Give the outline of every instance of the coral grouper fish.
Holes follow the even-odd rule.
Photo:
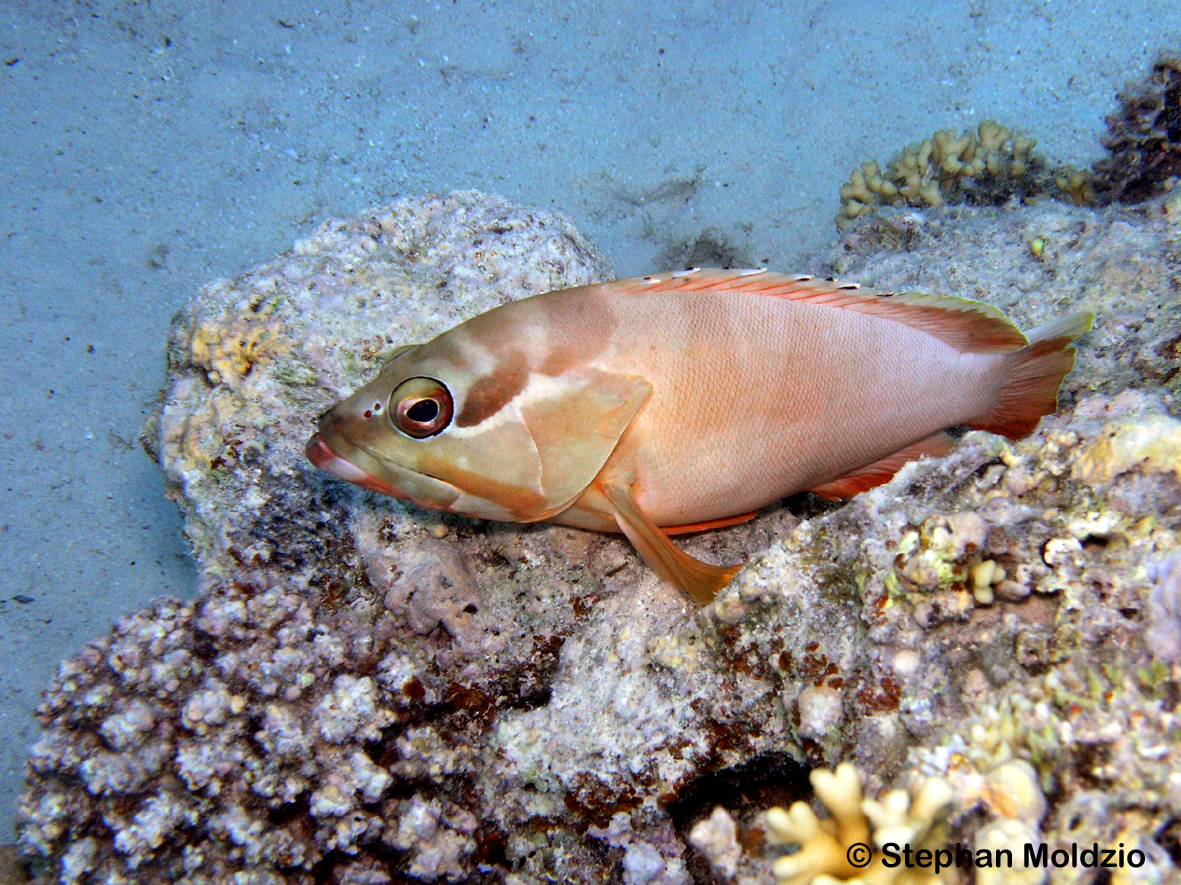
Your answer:
[[[814,278],[749,271],[692,270],[547,292],[492,309],[423,344],[397,350],[375,379],[325,414],[306,451],[314,465],[342,479],[428,507],[492,520],[539,521],[624,533],[655,572],[700,602],[708,602],[739,568],[702,563],[672,544],[668,535],[741,522],[760,508],[803,489],[831,498],[846,497],[884,482],[903,464],[923,454],[943,454],[952,444],[944,429],[962,424],[1015,438],[1030,434],[1042,416],[1055,410],[1058,388],[1074,363],[1073,341],[1090,327],[1092,316],[1077,313],[1023,334],[998,310],[978,302],[912,293],[891,295]]]

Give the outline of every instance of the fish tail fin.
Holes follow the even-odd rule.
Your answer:
[[[969,424],[973,428],[1003,435],[1013,439],[1025,437],[1034,431],[1041,417],[1056,410],[1058,393],[1065,376],[1074,368],[1076,353],[1073,342],[1092,327],[1094,316],[1089,313],[1076,313],[1036,328],[1027,333],[1028,345],[1008,355],[1008,373],[996,403],[987,415]]]

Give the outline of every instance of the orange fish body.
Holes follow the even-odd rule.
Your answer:
[[[994,308],[965,300],[913,294],[889,295],[854,286],[756,271],[698,270],[559,290],[506,304],[393,357],[377,378],[325,415],[307,448],[311,461],[339,477],[428,506],[479,517],[527,522],[540,520],[625,533],[656,572],[700,601],[708,601],[738,568],[700,563],[672,544],[667,534],[736,521],[788,495],[805,490],[842,498],[885,481],[908,459],[949,449],[945,428],[963,424],[1016,437],[1031,433],[1041,416],[1055,409],[1058,387],[1075,360],[1071,342],[1090,327],[1090,315],[1076,314],[1024,335]]]

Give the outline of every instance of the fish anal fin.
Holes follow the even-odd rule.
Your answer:
[[[1010,353],[1023,347],[1029,342],[1019,329],[998,309],[982,302],[959,298],[914,292],[888,293],[864,286],[808,276],[797,276],[754,270],[700,270],[662,274],[601,284],[612,291],[639,294],[664,291],[691,292],[706,290],[714,292],[732,292],[773,297],[859,312],[898,322],[937,338],[962,353]]]
[[[1058,392],[1065,377],[1074,367],[1076,355],[1072,342],[1091,328],[1093,315],[1086,313],[1076,313],[1036,328],[1028,333],[1030,343],[1007,357],[1008,373],[996,403],[986,416],[968,423],[971,427],[1017,439],[1031,434],[1043,416],[1056,411]]]
[[[622,482],[615,478],[597,480],[598,487],[613,509],[618,525],[648,565],[659,576],[687,594],[697,603],[703,605],[712,602],[718,591],[726,585],[741,566],[715,566],[696,559],[675,546],[664,532],[650,520],[638,505],[631,484]]]
[[[848,498],[889,481],[902,466],[922,456],[944,457],[954,445],[954,439],[945,432],[940,431],[872,463],[834,480],[813,487],[808,490],[821,497],[830,500],[837,500]]]
[[[757,510],[752,512],[695,523],[675,526],[665,526],[660,529],[667,535],[687,534],[736,525],[749,521],[757,515]]]

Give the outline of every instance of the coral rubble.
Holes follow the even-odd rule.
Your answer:
[[[847,872],[808,863],[810,838],[856,825],[881,844],[883,835],[1001,848],[1015,840],[1133,847],[1146,858],[1140,881],[1176,881],[1181,808],[1177,567],[1181,514],[1176,396],[1180,232],[1159,207],[1097,210],[1057,203],[1008,209],[956,207],[942,220],[893,207],[846,235],[833,259],[878,288],[925,287],[993,301],[1027,328],[1074,309],[1098,313],[1056,414],[1020,443],[969,432],[946,458],[909,464],[888,484],[804,519],[783,508],[685,543],[728,559],[753,558],[713,605],[696,610],[658,582],[620,539],[562,527],[496,525],[424,512],[317,474],[301,455],[316,415],[376,367],[391,347],[421,338],[504,299],[605,275],[603,261],[566,222],[472,194],[401,202],[389,210],[326,225],[286,256],[202,293],[178,318],[170,346],[170,387],[156,424],[156,450],[173,484],[204,576],[195,603],[164,602],[129,618],[62,665],[39,713],[46,732],[31,757],[19,839],[42,882],[622,883],[636,885],[773,881],[827,882]],[[816,805],[787,829],[759,812],[811,795],[806,770],[839,771],[835,783],[814,772]],[[975,870],[975,881],[1090,882],[1077,871],[1053,869],[1025,881]],[[766,837],[803,844],[781,857]]]

